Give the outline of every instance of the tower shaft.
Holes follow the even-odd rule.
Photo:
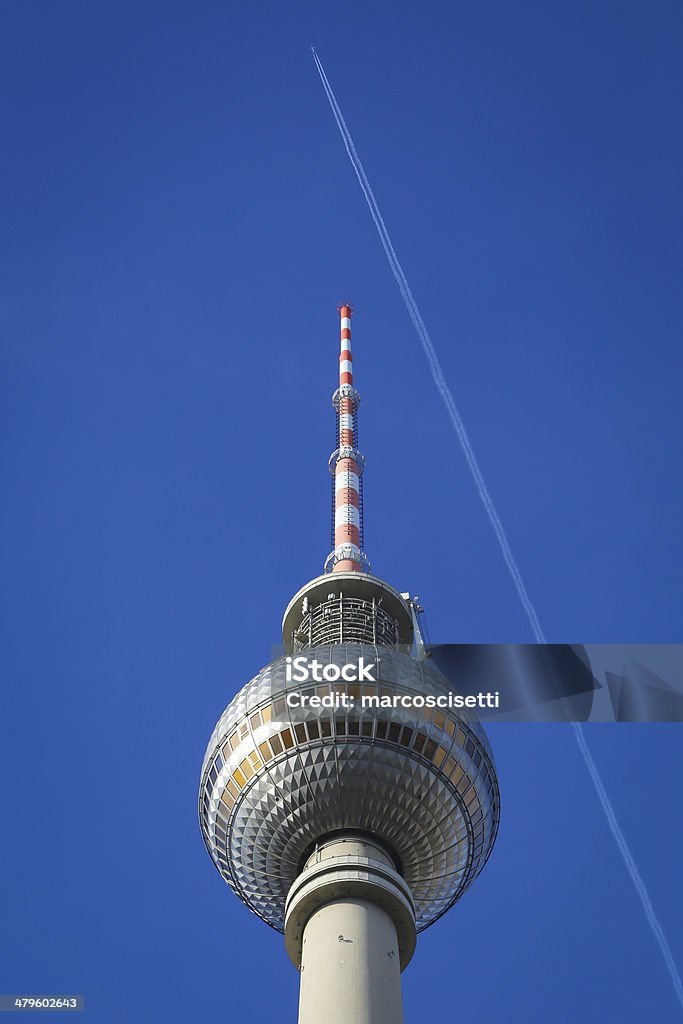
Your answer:
[[[389,914],[375,903],[357,898],[333,900],[313,914],[307,923],[304,934],[304,952],[302,957],[298,1024],[396,1024],[403,1024],[400,969],[396,952],[397,940],[395,926]]]
[[[298,1024],[403,1024],[400,974],[414,952],[416,933],[412,896],[388,853],[372,835],[358,835],[342,831],[320,841],[290,891],[287,903],[285,939],[289,955],[301,972]]]

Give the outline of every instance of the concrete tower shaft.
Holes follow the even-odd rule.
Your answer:
[[[400,974],[410,961],[415,948],[415,911],[411,893],[387,850],[371,836],[340,832],[318,843],[289,893],[286,912],[285,941],[290,960],[301,970],[299,1024],[356,1024],[361,1021],[376,1024],[399,1024],[403,1020]]]

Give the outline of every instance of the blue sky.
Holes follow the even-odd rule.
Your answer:
[[[313,4],[122,3],[109,6],[74,1],[65,6],[38,2],[5,9],[0,54],[3,139],[0,268],[4,586],[1,780],[3,814],[0,991],[84,993],[94,1022],[294,1018],[298,980],[278,936],[245,910],[223,884],[204,850],[196,821],[196,791],[204,746],[225,703],[268,659],[284,607],[328,553],[329,480],[339,301],[353,301],[355,370],[363,401],[359,440],[367,457],[365,541],[377,575],[421,595],[435,642],[527,642],[532,639],[337,134],[309,53],[316,45],[348,121],[549,640],[556,642],[681,642],[681,256],[681,4]],[[404,980],[407,1024],[439,1015],[535,1022],[680,1020],[680,1006],[567,727],[499,725],[491,730],[504,802],[499,840],[483,875],[457,908],[423,935]],[[683,956],[680,898],[681,796],[679,726],[590,726],[590,745],[680,967]]]

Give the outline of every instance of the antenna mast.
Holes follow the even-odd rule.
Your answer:
[[[346,303],[338,307],[340,322],[339,386],[331,398],[337,415],[336,439],[338,446],[329,459],[329,468],[332,475],[332,507],[333,517],[331,535],[332,550],[325,563],[325,572],[369,572],[370,565],[363,551],[364,540],[362,479],[366,460],[357,448],[359,394],[353,385],[353,370],[351,344],[351,318],[353,310],[350,304]]]

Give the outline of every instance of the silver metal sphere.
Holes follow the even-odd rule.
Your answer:
[[[361,695],[440,695],[452,692],[447,680],[426,661],[421,663],[395,648],[350,643],[312,647],[306,657],[339,666],[360,660],[377,665],[377,683],[287,683],[284,656],[264,668],[240,691],[221,716],[209,743],[203,763],[199,802],[201,828],[209,853],[224,879],[251,910],[276,929],[283,931],[287,893],[299,874],[313,842],[338,829],[364,829],[382,839],[396,855],[414,899],[418,931],[428,927],[462,896],[484,865],[495,841],[499,819],[499,791],[491,750],[481,726],[465,711],[440,709],[360,708]],[[289,691],[319,695],[348,694],[357,700],[352,710],[289,708],[285,698]]]

